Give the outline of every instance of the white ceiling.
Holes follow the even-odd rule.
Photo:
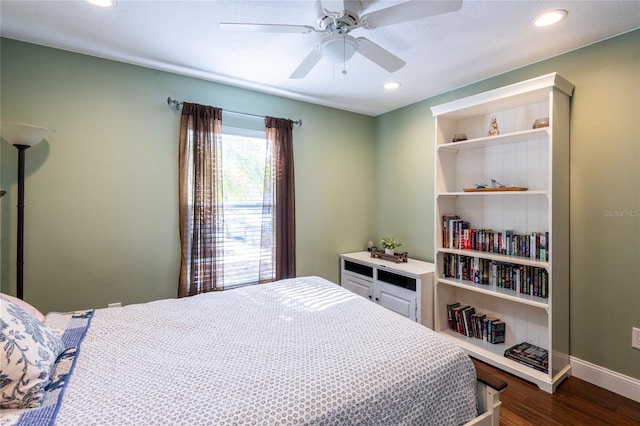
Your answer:
[[[190,76],[375,116],[456,88],[460,87],[627,32],[640,27],[640,1],[492,1],[466,0],[458,11],[376,29],[359,28],[350,33],[356,37],[366,37],[406,61],[407,65],[394,73],[389,73],[360,55],[356,55],[344,65],[348,73],[342,74],[343,64],[335,65],[323,58],[304,79],[289,79],[289,75],[326,34],[317,32],[306,34],[259,34],[219,29],[219,22],[246,22],[306,25],[316,27],[316,8],[312,0],[212,1],[146,1],[118,0],[116,8],[102,9],[82,1],[16,1],[0,0],[1,36]],[[539,28],[532,26],[532,19],[541,12],[559,8],[568,10],[568,17],[555,27]],[[362,1],[362,14],[404,2],[396,0]],[[386,91],[381,86],[391,79],[403,83],[397,91]],[[168,94],[179,98],[179,93]]]

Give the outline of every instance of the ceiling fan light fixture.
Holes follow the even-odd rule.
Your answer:
[[[346,34],[334,34],[325,38],[322,42],[322,52],[324,57],[335,64],[343,63],[349,60],[355,54],[358,49],[358,43],[355,38]]]
[[[560,21],[565,18],[568,14],[567,10],[562,9],[558,9],[552,11],[546,12],[539,16],[534,20],[534,25],[538,27],[544,27],[552,25]]]

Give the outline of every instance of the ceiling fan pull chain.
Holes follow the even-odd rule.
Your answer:
[[[346,66],[346,59],[347,61],[346,54],[346,33],[343,33],[343,70],[340,72],[344,75],[348,74],[347,73]]]

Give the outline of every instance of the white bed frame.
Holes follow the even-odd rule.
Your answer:
[[[484,372],[477,370],[478,377],[476,394],[479,411],[483,411],[477,417],[465,424],[465,426],[499,426],[500,410],[501,403],[500,398],[500,393],[508,386],[505,382]]]

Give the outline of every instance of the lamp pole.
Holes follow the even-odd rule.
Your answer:
[[[17,280],[17,298],[23,299],[24,265],[24,196],[25,159],[25,151],[31,146],[27,145],[15,144],[14,145],[18,150],[18,193],[17,216],[17,270],[16,274]]]
[[[17,248],[16,295],[19,299],[23,299],[24,293],[24,210],[25,205],[24,198],[25,176],[25,152],[28,148],[41,142],[45,136],[54,131],[47,128],[23,123],[1,122],[0,131],[2,138],[18,149],[18,192],[17,215]]]

